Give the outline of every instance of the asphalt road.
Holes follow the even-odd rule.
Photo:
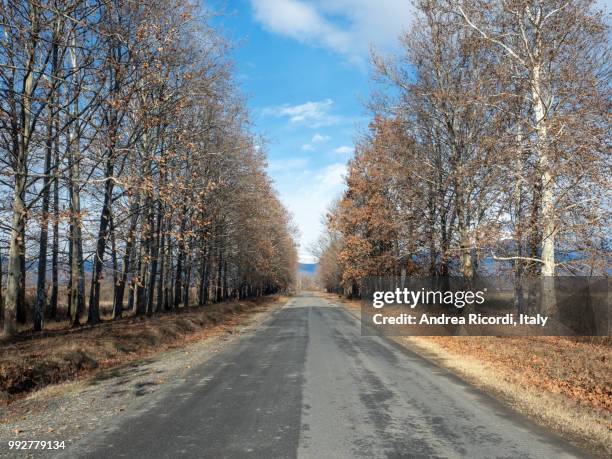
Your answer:
[[[318,297],[304,295],[296,298],[265,321],[255,332],[240,339],[198,368],[194,368],[178,389],[156,401],[150,408],[117,421],[117,425],[105,426],[65,453],[69,456],[99,458],[273,458],[416,458],[420,457],[513,458],[519,457],[550,458],[581,457],[581,452],[443,370],[383,337],[361,337],[359,322],[348,312]]]

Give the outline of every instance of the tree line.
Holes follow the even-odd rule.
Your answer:
[[[346,177],[347,190],[327,215],[327,230],[315,250],[320,258],[319,278],[327,290],[358,295],[360,281],[366,277],[396,275],[459,276],[470,279],[482,272],[507,272],[516,278],[546,278],[562,274],[600,275],[609,273],[610,183],[610,68],[609,27],[602,13],[591,0],[422,0],[415,3],[415,18],[409,31],[401,36],[401,55],[392,58],[374,54],[371,60],[379,89],[369,104],[373,114],[368,130],[360,137]]]
[[[5,333],[12,334],[31,316],[35,330],[42,330],[44,318],[54,319],[65,306],[71,325],[101,321],[100,302],[105,288],[111,287],[112,316],[119,319],[127,310],[143,316],[188,305],[265,295],[287,289],[293,281],[297,259],[293,225],[271,186],[261,139],[253,134],[244,101],[234,84],[228,46],[211,24],[211,14],[190,0],[155,1],[151,0],[47,0],[35,1],[3,0],[0,4],[0,270],[0,301]],[[32,301],[27,300],[30,284],[36,287]]]

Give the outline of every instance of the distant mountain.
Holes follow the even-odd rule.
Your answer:
[[[301,275],[302,274],[314,275],[319,264],[315,263],[298,263],[298,271]]]

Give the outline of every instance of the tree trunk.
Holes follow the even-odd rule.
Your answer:
[[[187,254],[187,258],[185,268],[185,278],[183,288],[184,292],[183,293],[183,301],[184,307],[189,307],[190,299],[190,295],[191,275],[192,269],[191,258],[189,254]]]
[[[84,272],[81,227],[80,204],[80,194],[77,181],[80,174],[80,169],[78,164],[80,160],[72,151],[70,154],[70,208],[71,212],[70,221],[71,244],[72,250],[71,267],[70,316],[71,325],[76,326],[80,324],[80,315],[84,310],[85,306],[84,279]],[[74,139],[69,148],[74,149]]]
[[[447,226],[446,212],[443,212],[441,216],[440,237],[441,240],[440,245],[440,263],[439,276],[449,276],[449,270],[448,266],[449,256],[448,254],[449,248]]]
[[[131,266],[131,260],[135,236],[139,215],[139,201],[137,197],[130,207],[131,219],[127,237],[121,275],[115,287],[113,310],[113,318],[118,319],[122,317],[125,292],[125,288],[129,271]]]
[[[434,191],[430,185],[428,192],[429,196],[429,201],[428,205],[429,215],[428,229],[429,247],[429,273],[432,277],[436,275],[437,271],[437,253],[435,241],[436,239],[436,211],[434,197]]]
[[[533,69],[532,82],[532,94],[537,136],[538,164],[541,175],[541,196],[542,228],[542,247],[541,251],[542,267],[541,272],[543,276],[554,276],[555,272],[555,257],[554,250],[555,244],[554,185],[548,153],[548,135],[545,117],[545,108],[542,100],[542,96],[540,86],[540,68],[537,64]]]
[[[219,247],[218,253],[217,270],[216,291],[215,300],[217,303],[221,302],[223,297],[222,280],[223,253]]]
[[[60,211],[59,202],[59,181],[58,176],[60,164],[59,163],[59,139],[56,136],[54,150],[54,159],[55,175],[53,181],[53,211],[54,215],[53,222],[52,260],[52,284],[50,301],[48,305],[47,318],[55,318],[57,314],[59,287],[59,275],[58,271],[59,259],[59,215]],[[58,122],[56,119],[56,135],[59,135]]]
[[[166,268],[164,286],[163,300],[164,310],[172,310],[172,262],[171,258],[172,254],[172,239],[169,233],[166,237],[165,262]],[[168,230],[171,229],[169,224]]]
[[[222,300],[226,300],[228,297],[228,284],[227,263],[227,259],[225,259],[223,265],[223,273],[222,294]]]
[[[103,262],[108,234],[108,228],[111,216],[112,197],[113,193],[114,183],[112,179],[114,170],[113,159],[114,147],[108,152],[105,175],[105,188],[103,205],[100,218],[100,222],[97,239],[96,249],[94,257],[89,303],[88,322],[91,326],[99,323],[100,319],[99,307],[100,297],[101,281],[103,273]],[[114,139],[114,134],[111,134]]]
[[[150,235],[144,236],[141,242],[140,254],[138,266],[138,280],[135,286],[135,297],[136,309],[135,314],[138,316],[146,314],[146,296],[147,274],[148,260],[150,256],[150,242],[149,244]]]
[[[47,127],[46,144],[43,187],[41,224],[39,243],[39,258],[37,282],[37,294],[34,311],[34,330],[38,331],[42,330],[43,324],[43,315],[47,306],[46,285],[48,234],[49,206],[50,202],[51,170],[54,146],[59,141],[54,138],[54,126],[56,126],[56,121],[57,115],[54,111],[56,98],[54,92],[59,64],[59,51],[57,42],[59,38],[60,21],[56,19],[53,30],[52,59],[52,67],[51,74],[53,79],[51,93],[49,96],[49,116]],[[59,134],[56,129],[55,136]]]
[[[180,229],[180,233],[178,243],[178,253],[176,270],[174,290],[174,308],[178,308],[182,301],[183,271],[183,266],[185,251],[185,247],[184,236],[186,224],[186,218],[182,217]],[[183,216],[185,213],[186,209],[183,207]]]
[[[469,279],[473,278],[473,271],[471,249],[471,245],[469,237],[468,223],[465,208],[465,203],[463,199],[463,191],[456,191],[456,208],[458,225],[458,229],[460,248],[460,258],[461,274],[465,279]]]
[[[519,258],[523,256],[523,203],[524,199],[523,194],[524,172],[524,155],[522,149],[523,137],[521,128],[519,124],[516,141],[518,152],[514,161],[514,172],[515,178],[514,189],[512,195],[512,200],[514,227],[514,236],[516,248],[515,252],[518,259],[515,259],[513,268],[514,272],[514,308],[517,313],[524,313],[524,307],[523,280],[524,261]]]
[[[137,260],[137,264],[135,272],[130,281],[130,287],[128,293],[128,299],[127,310],[134,311],[134,307],[137,297],[138,287],[141,281],[139,277],[141,272],[142,266],[142,253],[143,249],[142,242],[138,248]]]
[[[153,213],[151,200],[147,199],[146,207],[147,211],[146,219],[142,226],[140,258],[139,260],[138,281],[136,288],[136,315],[143,315],[147,313],[147,294],[146,289],[148,281],[147,277],[148,273],[152,250],[151,246],[153,235]]]
[[[554,289],[555,261],[555,232],[554,185],[548,153],[548,135],[545,110],[540,85],[540,66],[535,64],[532,74],[532,94],[537,136],[538,165],[541,175],[541,197],[542,231],[541,258],[542,262],[541,271],[542,278],[540,282],[542,310],[545,314],[553,314],[556,302],[556,297]],[[539,56],[541,47],[537,46],[536,52]]]
[[[69,130],[68,148],[69,164],[70,206],[70,219],[72,254],[71,271],[72,275],[70,315],[71,325],[76,326],[80,324],[80,315],[85,310],[84,274],[81,220],[80,185],[79,187],[81,154],[80,149],[80,123],[78,119],[79,107],[79,99],[77,91],[77,83],[76,41],[75,32],[73,32],[69,51],[73,72],[73,80],[75,93],[71,116],[74,124]]]
[[[206,243],[204,243],[204,247],[202,249],[200,257],[201,258],[200,273],[199,285],[198,296],[198,305],[203,306],[207,303],[208,299],[208,270],[209,250]]]
[[[164,308],[164,296],[165,274],[165,268],[166,270],[165,261],[165,224],[163,218],[160,222],[160,241],[159,248],[158,252],[160,257],[160,265],[158,282],[157,291],[157,305],[156,307],[157,311],[162,311]]]
[[[23,275],[22,266],[22,261],[23,239],[25,234],[26,214],[26,208],[24,200],[26,184],[26,159],[24,150],[20,145],[16,160],[17,164],[15,176],[15,184],[12,209],[13,213],[11,228],[8,258],[8,276],[6,296],[4,311],[4,330],[6,335],[13,335],[16,331],[16,326],[18,319],[18,311],[23,309],[22,298]]]
[[[111,244],[111,257],[113,273],[113,286],[116,286],[118,281],[118,263],[116,245],[116,241],[114,221],[113,215],[111,210],[110,221],[110,235],[109,233]]]
[[[155,289],[158,267],[160,239],[161,237],[162,211],[161,200],[158,199],[157,204],[157,219],[155,223],[155,235],[152,242],[153,246],[151,252],[151,257],[149,273],[149,284],[147,290],[147,313],[151,315],[154,311],[154,299]]]
[[[46,305],[46,282],[47,260],[48,232],[49,209],[50,197],[50,187],[51,161],[53,146],[53,142],[52,138],[53,132],[53,117],[50,115],[47,131],[46,149],[44,169],[45,173],[43,184],[42,209],[40,234],[39,241],[39,253],[37,283],[37,293],[34,311],[34,330],[38,331],[42,330],[43,324],[43,315]],[[50,111],[54,110],[51,107]]]

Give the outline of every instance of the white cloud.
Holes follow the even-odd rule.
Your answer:
[[[294,105],[284,104],[280,106],[271,107],[267,107],[262,110],[262,115],[266,116],[285,117],[289,119],[292,124],[303,124],[313,128],[338,124],[344,120],[341,117],[330,114],[330,110],[334,103],[332,99],[326,99],[321,101],[310,101],[302,104]]]
[[[295,223],[300,229],[300,260],[307,261],[312,259],[309,249],[323,231],[324,226],[322,221],[332,201],[340,196],[345,186],[344,177],[346,173],[346,163],[339,162],[317,169],[304,169],[297,173],[275,174],[275,182],[282,201],[291,212]]]
[[[315,151],[316,147],[315,145],[317,144],[324,143],[330,140],[332,138],[331,137],[323,135],[316,133],[312,138],[310,142],[303,145],[302,145],[301,149],[305,151]]]
[[[412,16],[410,0],[251,0],[255,19],[268,31],[292,38],[301,42],[321,46],[344,55],[352,62],[363,63],[367,57],[371,45],[387,50],[395,46],[400,33],[408,27]]]
[[[352,154],[354,150],[353,147],[347,146],[341,146],[339,147],[334,149],[333,151],[335,154],[339,154],[343,155]]]
[[[251,0],[256,20],[262,24],[269,31],[290,37],[303,42],[308,42],[322,45],[343,53],[349,52],[350,47],[350,38],[349,34],[339,29],[321,15],[316,5],[307,2],[296,0]]]
[[[282,159],[270,161],[268,165],[268,171],[271,172],[280,173],[292,171],[299,170],[303,168],[308,164],[309,160],[308,158],[299,158]]]
[[[316,133],[313,137],[311,141],[313,143],[323,143],[331,139],[330,138],[329,136],[325,136],[318,133]]]

